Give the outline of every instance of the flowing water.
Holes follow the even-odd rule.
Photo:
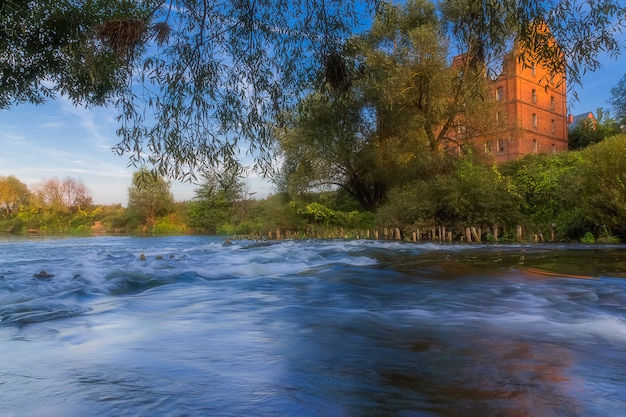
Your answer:
[[[538,245],[443,245],[361,241],[292,241],[256,243],[195,236],[151,238],[109,237],[77,238],[0,238],[0,416],[395,416],[543,416],[620,417],[626,415],[626,246]]]

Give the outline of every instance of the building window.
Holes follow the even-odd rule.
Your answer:
[[[497,142],[497,152],[504,152],[505,148],[505,140],[503,139],[498,139]]]
[[[497,111],[495,115],[496,117],[496,126],[499,127],[503,125],[503,116],[501,111]]]
[[[550,101],[550,106],[551,110],[555,110],[556,105],[555,104],[555,97],[553,96],[551,96]]]
[[[532,89],[532,103],[535,104],[537,103],[537,93],[536,89]]]
[[[499,101],[500,101],[504,99],[504,96],[503,87],[498,87],[496,91],[496,100]]]
[[[532,114],[532,126],[535,128],[537,128],[538,124],[538,121],[537,114]]]
[[[537,139],[532,139],[532,151],[533,153],[537,153],[538,151],[538,144]]]
[[[534,77],[536,77],[536,66],[533,62],[533,64],[531,64],[531,75]]]
[[[556,133],[556,123],[554,119],[552,119],[551,122],[551,131],[553,134]]]

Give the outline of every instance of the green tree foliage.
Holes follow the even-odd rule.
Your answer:
[[[489,166],[479,162],[473,162],[472,158],[466,157],[455,160],[449,159],[450,167],[447,172],[443,172],[428,180],[418,180],[393,189],[387,202],[377,213],[378,223],[390,227],[415,227],[419,228],[441,226],[456,228],[457,231],[471,226],[491,227],[495,224],[502,226],[516,221],[518,217],[516,209],[517,198],[508,179],[501,174],[495,165]]]
[[[412,125],[400,122],[405,128],[417,130],[433,152],[438,151],[445,142],[453,141],[453,145],[467,144],[475,137],[488,135],[496,125],[492,113],[495,104],[486,98],[490,97],[483,67],[473,67],[466,56],[449,66],[449,57],[452,53],[441,22],[437,15],[434,4],[425,0],[409,0],[404,7],[385,5],[381,9],[361,47],[362,60],[369,82],[375,81],[375,90],[371,92],[380,109],[379,122],[383,130],[405,119],[411,119]],[[388,121],[389,115],[396,116]]]
[[[282,112],[306,93],[320,68],[331,68],[326,74],[341,73],[341,66],[333,66],[342,46],[355,28],[361,29],[374,12],[384,16],[390,6],[378,0],[245,0],[232,2],[209,0],[24,0],[0,1],[0,43],[3,53],[0,63],[0,109],[25,101],[40,103],[57,94],[63,94],[80,104],[115,104],[119,112],[119,153],[128,154],[136,166],[153,165],[161,174],[183,178],[237,156],[240,146],[259,153],[257,163],[267,168],[271,156],[272,134]],[[601,53],[617,54],[622,50],[615,37],[624,26],[625,12],[621,0],[604,0],[600,3],[565,0],[446,0],[438,3],[448,25],[448,35],[458,42],[458,51],[468,51],[472,64],[499,55],[509,48],[514,36],[534,47],[540,56],[559,69],[566,64],[570,80],[577,81],[584,72],[598,68],[597,56]],[[531,30],[537,20],[545,21],[556,41],[551,43],[544,34]]]
[[[581,149],[595,143],[598,143],[606,138],[611,137],[619,133],[619,127],[616,121],[610,116],[609,112],[601,108],[596,109],[596,121],[585,119],[569,130],[568,135],[568,139],[569,149]]]
[[[102,0],[70,0],[66,1],[46,0],[8,0],[0,3],[0,43],[3,53],[0,65],[0,110],[21,102],[41,103],[58,94],[63,94],[77,104],[99,105],[107,103],[127,87],[128,69],[112,50],[105,48],[97,34],[97,28],[104,22],[130,15],[137,19],[146,19],[148,11],[139,2]]]
[[[174,207],[174,199],[170,189],[170,184],[162,177],[146,169],[142,169],[134,173],[131,187],[128,190],[128,211],[133,215],[137,217],[149,228],[155,225],[159,217],[165,216],[173,211]]]
[[[393,167],[395,160],[384,159],[393,149],[390,138],[383,138],[370,131],[373,127],[366,118],[356,97],[342,97],[336,100],[332,97],[315,94],[309,97],[302,103],[299,114],[295,116],[292,127],[286,130],[280,136],[281,147],[285,157],[284,170],[288,183],[289,191],[295,194],[310,191],[318,191],[342,187],[367,209],[374,209],[384,197],[388,186],[389,176],[394,174],[387,167]],[[403,149],[394,149],[398,153]]]
[[[404,7],[386,5],[378,15],[370,32],[351,40],[349,49],[352,66],[348,84],[339,89],[331,82],[302,101],[286,127],[278,130],[280,145],[285,157],[284,173],[291,191],[299,192],[327,187],[340,187],[349,192],[367,210],[375,210],[385,198],[390,187],[405,181],[409,166],[424,153],[436,153],[442,150],[442,143],[454,142],[454,146],[468,143],[478,135],[488,134],[492,129],[490,112],[492,105],[486,98],[486,79],[482,73],[469,69],[466,64],[451,66],[447,63],[448,53],[433,4],[422,0],[411,0]],[[464,126],[463,135],[456,134],[459,125]]]
[[[91,104],[114,103],[119,111],[121,141],[116,151],[128,154],[137,165],[152,164],[163,174],[184,179],[194,168],[201,172],[237,157],[239,142],[246,138],[250,147],[268,156],[272,128],[266,123],[284,109],[311,81],[313,69],[323,66],[327,58],[373,10],[377,0],[302,1],[298,0],[250,0],[227,2],[208,0],[92,0],[39,0],[1,2],[0,38],[4,53],[0,92],[1,108],[23,101],[41,102],[57,93],[66,94],[78,102]]]
[[[508,164],[503,167],[503,173],[510,178],[516,192],[520,198],[521,222],[541,230],[555,225],[558,235],[563,238],[578,240],[590,232],[600,238],[616,235],[623,239],[626,234],[626,229],[623,224],[626,213],[626,193],[624,184],[626,180],[626,166],[624,162],[625,135],[618,135],[589,146],[582,150],[552,155],[534,155]]]
[[[522,159],[509,163],[502,168],[503,172],[509,177],[520,200],[519,210],[526,222],[540,228],[550,228],[555,223],[560,223],[560,218],[563,213],[577,206],[570,206],[564,199],[565,184],[570,182],[575,165],[579,159],[579,154],[571,152],[555,155],[530,155]]]
[[[196,196],[189,209],[189,220],[192,227],[205,232],[215,233],[220,227],[232,220],[234,213],[235,205],[243,199],[244,193],[244,184],[241,169],[236,166],[225,169],[221,172],[214,171],[203,175],[204,179],[200,186],[196,191]]]
[[[12,217],[16,215],[22,205],[26,204],[30,194],[27,186],[14,176],[9,176],[7,177],[0,177],[0,212],[3,217]]]
[[[626,163],[626,135],[621,134],[605,140],[580,152],[580,161],[575,166],[565,192],[569,210],[575,207],[576,218],[578,223],[588,227],[593,227],[592,231],[598,236],[605,237],[614,235],[626,239]],[[572,237],[580,237],[585,230],[576,230],[577,234]]]
[[[371,215],[368,213],[363,213],[356,210],[347,212],[333,209],[317,202],[313,202],[308,204],[303,208],[297,210],[298,215],[304,218],[308,224],[316,225],[331,226],[350,228],[363,228],[364,224],[367,227],[371,221]]]
[[[626,132],[626,74],[620,79],[617,85],[612,88],[610,92],[611,94],[609,101],[612,107],[615,118],[622,132]]]

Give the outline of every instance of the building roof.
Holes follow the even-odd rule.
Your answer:
[[[592,122],[596,122],[596,119],[592,112],[587,112],[585,113],[580,114],[574,116],[570,114],[568,118],[568,123],[570,128],[572,128],[583,122],[585,120],[591,120]]]

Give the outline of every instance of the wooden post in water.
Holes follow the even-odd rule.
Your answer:
[[[466,227],[465,236],[468,243],[470,243],[472,242],[472,238],[471,231],[469,227]]]
[[[481,230],[480,228],[476,229],[475,227],[471,227],[471,233],[474,238],[476,242],[481,242]]]
[[[517,241],[520,242],[521,242],[523,237],[523,232],[522,227],[523,226],[519,225],[517,227]]]

